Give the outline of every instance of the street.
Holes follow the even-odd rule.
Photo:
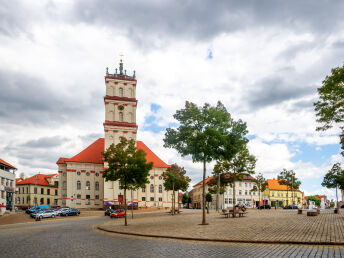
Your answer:
[[[335,256],[340,257],[344,257],[344,247],[288,245],[237,244],[227,243],[211,243],[191,241],[163,240],[148,238],[138,238],[115,235],[104,233],[95,229],[95,225],[102,223],[110,219],[107,217],[102,217],[96,218],[87,218],[68,220],[54,221],[42,223],[14,224],[0,227],[0,257],[115,257],[280,257],[284,256],[289,257],[331,257]]]

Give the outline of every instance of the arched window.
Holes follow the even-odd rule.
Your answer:
[[[90,181],[86,181],[86,190],[90,190]]]
[[[123,112],[119,112],[119,121],[122,122],[123,122]]]
[[[109,113],[109,119],[110,121],[114,121],[114,113],[115,112],[111,111]]]
[[[77,190],[80,190],[81,188],[81,182],[79,181],[77,181]]]
[[[119,88],[119,96],[122,97],[123,97],[123,88]]]
[[[99,190],[99,182],[95,182],[95,190]]]
[[[150,192],[153,193],[154,191],[154,185],[152,183],[150,186]]]
[[[162,193],[162,185],[159,185],[159,193]]]
[[[131,98],[135,97],[133,95],[133,89],[130,88],[129,93]]]

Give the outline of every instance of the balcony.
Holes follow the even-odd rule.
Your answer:
[[[15,188],[10,186],[5,186],[5,191],[10,192],[15,192]]]

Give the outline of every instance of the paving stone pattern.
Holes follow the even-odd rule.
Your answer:
[[[4,258],[11,257],[126,257],[233,257],[344,257],[344,248],[337,246],[324,246],[280,245],[246,244],[220,243],[210,243],[191,241],[162,240],[146,238],[123,237],[113,234],[106,234],[93,230],[93,225],[105,222],[109,218],[103,218],[75,221],[58,221],[48,224],[11,225],[11,227],[0,228],[0,244],[1,250],[0,257]]]
[[[116,231],[157,235],[185,237],[216,239],[258,241],[269,241],[284,242],[295,241],[297,242],[344,243],[344,214],[335,214],[329,211],[323,211],[320,215],[313,217],[309,217],[304,214],[299,215],[296,210],[264,210],[260,211],[254,210],[250,210],[245,218],[226,218],[218,213],[214,212],[207,215],[208,226],[199,225],[201,221],[201,214],[197,213],[191,214],[185,214],[172,216],[168,215],[162,216],[154,216],[129,220],[129,227],[122,226],[123,221],[117,219],[109,221],[102,226],[103,228]]]

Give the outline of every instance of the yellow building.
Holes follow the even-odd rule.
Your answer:
[[[268,198],[269,202],[269,204],[273,207],[283,207],[291,204],[295,204],[297,205],[302,204],[303,196],[303,192],[302,192],[298,189],[292,191],[285,185],[281,185],[278,180],[274,179],[269,179],[268,178],[267,183],[268,184],[266,189],[263,193],[263,196]]]
[[[43,174],[39,174],[17,182],[17,186],[16,205],[18,208],[22,208],[30,206],[43,205],[58,206],[58,178],[57,174],[51,174],[47,175]]]

